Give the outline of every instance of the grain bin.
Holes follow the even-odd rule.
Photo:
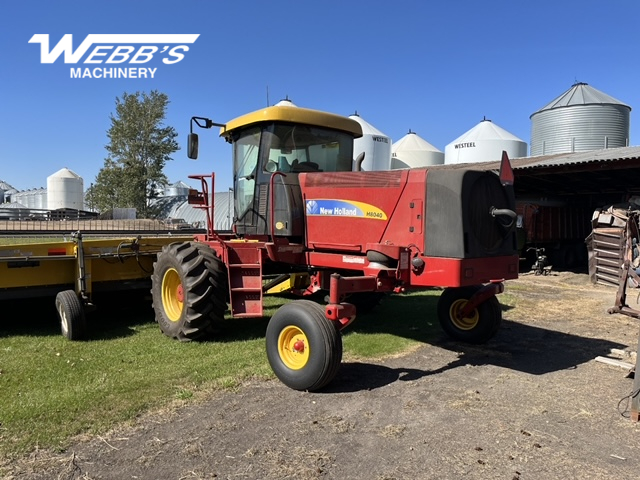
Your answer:
[[[187,196],[189,192],[190,188],[187,184],[181,181],[179,181],[167,187],[163,191],[164,196],[168,197],[181,196]]]
[[[275,106],[282,106],[297,107],[288,97],[287,95],[285,99],[281,99],[278,103],[275,104]]]
[[[40,189],[34,190],[33,195],[33,203],[31,206],[31,208],[43,210],[47,209],[48,203],[47,201],[48,193],[46,189],[42,187],[38,188]]]
[[[584,83],[580,82],[575,84],[568,90],[541,109],[531,115],[531,156],[546,155],[559,153],[580,152],[602,149],[624,147],[629,145],[629,129],[631,108],[618,100]]]
[[[354,140],[354,158],[364,151],[365,157],[360,168],[365,171],[380,171],[389,169],[391,159],[392,139],[360,117],[357,112],[349,117],[360,124],[363,132],[363,136]]]
[[[3,191],[2,202],[10,202],[11,195],[17,193],[17,191],[13,186],[2,180],[0,180],[0,190],[2,190]]]
[[[473,163],[477,162],[496,161],[502,159],[502,152],[506,151],[510,158],[518,158],[527,156],[527,143],[497,125],[485,117],[480,123],[456,139],[445,147],[445,164]]]
[[[67,208],[81,210],[84,208],[83,196],[83,179],[78,175],[67,168],[63,168],[47,178],[47,209],[52,210]]]
[[[426,166],[444,164],[444,156],[443,152],[439,150],[410,129],[407,134],[392,146],[392,156],[390,169],[416,168]]]

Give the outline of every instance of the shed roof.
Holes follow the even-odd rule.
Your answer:
[[[640,147],[634,146],[573,153],[564,153],[542,156],[511,159],[515,177],[514,185],[517,196],[534,195],[560,196],[565,195],[611,195],[640,194]],[[450,169],[463,168],[499,171],[500,161],[494,162],[454,164],[430,167]]]

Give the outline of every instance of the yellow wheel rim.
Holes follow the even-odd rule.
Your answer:
[[[310,353],[309,343],[306,335],[301,329],[295,326],[286,326],[280,333],[278,340],[278,352],[281,359],[286,366],[291,369],[296,370],[302,369],[307,363],[309,359]]]
[[[183,309],[184,294],[182,285],[179,274],[175,269],[171,268],[165,272],[162,282],[162,302],[164,310],[168,318],[173,322],[177,322],[181,317]]]
[[[455,327],[461,330],[470,330],[476,327],[478,323],[479,319],[479,314],[477,309],[474,309],[469,316],[461,318],[458,317],[458,312],[462,310],[468,301],[464,299],[459,299],[452,303],[449,313],[451,321]]]

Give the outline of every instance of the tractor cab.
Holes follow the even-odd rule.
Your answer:
[[[362,130],[358,123],[348,118],[324,112],[289,106],[273,106],[235,119],[221,126],[220,135],[233,145],[234,201],[234,229],[237,235],[245,237],[284,236],[295,241],[304,237],[304,207],[298,177],[299,172],[338,172],[351,171],[353,163],[353,139],[362,136]],[[191,159],[197,147],[197,139],[192,132],[189,143],[189,155]],[[199,126],[216,126],[210,121],[202,125],[195,119]]]

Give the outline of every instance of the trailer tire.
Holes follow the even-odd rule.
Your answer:
[[[497,333],[502,319],[501,307],[495,295],[478,306],[469,316],[462,319],[456,318],[455,312],[461,309],[474,294],[482,287],[479,286],[457,288],[447,288],[440,296],[437,307],[439,321],[444,331],[455,340],[473,344],[485,343]]]
[[[61,332],[63,336],[70,340],[80,340],[84,338],[86,334],[86,319],[83,304],[74,290],[66,290],[56,294],[55,305],[61,325]]]
[[[215,294],[209,268],[206,263],[205,256],[191,242],[167,244],[158,255],[153,269],[151,290],[156,321],[164,334],[181,341],[188,341],[200,338],[208,332],[212,322],[220,313],[220,307],[216,308],[213,299]]]
[[[287,386],[293,389],[303,391],[312,391],[319,390],[330,382],[338,372],[342,358],[342,339],[340,333],[334,324],[324,316],[324,308],[316,303],[308,300],[297,300],[282,306],[272,317],[267,327],[266,336],[266,349],[269,362],[276,376]]]

